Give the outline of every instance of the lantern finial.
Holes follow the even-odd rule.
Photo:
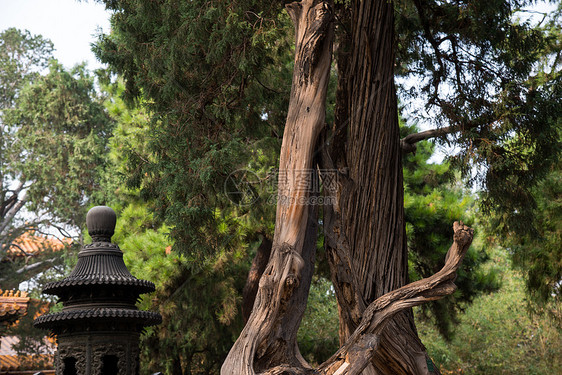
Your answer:
[[[116,222],[116,214],[113,209],[107,206],[96,206],[88,211],[86,218],[86,222],[89,234],[92,238],[93,242],[111,242],[111,238],[114,233]]]

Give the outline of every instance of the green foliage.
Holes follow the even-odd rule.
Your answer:
[[[105,194],[99,182],[105,173],[108,140],[113,124],[107,115],[94,86],[94,79],[82,65],[67,71],[51,57],[52,43],[44,38],[12,28],[0,33],[0,82],[1,86],[0,111],[0,252],[2,259],[15,239],[25,232],[32,234],[57,229],[61,236],[71,237],[70,233],[80,227],[84,221],[87,204],[105,201]],[[54,265],[60,265],[60,253],[53,254],[46,251],[28,264],[19,258],[13,263],[0,262],[4,282],[13,286]],[[33,265],[38,267],[28,267],[29,273],[22,267]]]
[[[298,336],[299,349],[304,358],[311,364],[319,364],[328,359],[339,347],[339,339],[338,330],[339,325],[337,303],[334,290],[330,281],[322,277],[314,277],[311,287],[306,311],[299,329]]]
[[[206,258],[205,262],[196,267],[184,256],[172,250],[172,242],[168,236],[169,228],[158,223],[149,211],[146,203],[138,201],[126,204],[121,210],[118,203],[113,206],[118,208],[118,222],[113,240],[124,251],[124,260],[133,275],[156,283],[156,292],[143,297],[139,307],[159,312],[163,318],[163,323],[156,327],[148,327],[141,339],[141,361],[144,372],[162,371],[169,374],[180,374],[184,373],[203,374],[218,373],[221,364],[243,325],[240,312],[241,296],[250,261],[246,247],[238,246],[236,250],[225,249]]]
[[[533,226],[537,232],[525,233],[510,232],[505,238],[494,241],[507,247],[512,255],[513,264],[524,273],[528,293],[533,303],[529,304],[532,312],[540,314],[544,313],[553,318],[562,326],[562,290],[561,286],[562,274],[562,207],[562,174],[561,169],[562,163],[558,162],[546,177],[532,192],[537,204],[536,212],[533,218]],[[490,232],[494,233],[493,218],[488,224]]]
[[[105,172],[108,141],[113,124],[106,113],[95,89],[93,78],[82,65],[68,71],[52,58],[53,43],[39,36],[33,36],[28,32],[11,28],[0,33],[0,259],[0,279],[3,289],[17,289],[20,283],[31,279],[28,289],[32,298],[27,315],[21,318],[17,325],[10,327],[6,334],[20,337],[19,345],[15,349],[23,356],[40,353],[44,332],[33,328],[33,319],[49,305],[40,292],[41,285],[65,274],[66,262],[76,255],[76,246],[65,246],[64,250],[55,251],[46,245],[38,255],[21,257],[5,257],[7,249],[16,247],[12,242],[25,232],[30,235],[39,235],[46,230],[51,232],[59,228],[60,235],[69,237],[84,222],[87,204],[104,201],[105,197],[99,182]]]
[[[47,74],[37,78],[33,84],[28,85],[21,90],[14,108],[6,111],[3,119],[6,127],[14,133],[15,139],[9,154],[10,160],[9,171],[16,180],[28,182],[29,211],[46,211],[70,224],[80,224],[84,221],[85,203],[89,200],[103,201],[100,190],[99,180],[106,170],[105,154],[107,150],[107,141],[111,133],[112,124],[95,92],[93,79],[82,66],[78,66],[68,73],[59,63],[52,61]]]
[[[475,227],[475,202],[470,192],[465,190],[458,184],[454,184],[454,173],[447,161],[440,164],[432,164],[428,162],[434,151],[434,144],[426,141],[417,144],[416,154],[409,154],[404,157],[405,215],[409,253],[409,273],[412,281],[433,275],[443,267],[446,254],[452,242],[452,222],[459,220],[470,226]],[[486,253],[479,242],[475,241],[466,254],[455,282],[458,288],[454,294],[443,299],[425,304],[422,309],[427,320],[431,319],[444,337],[450,339],[452,335],[452,326],[459,311],[476,296],[483,292],[498,289],[497,270],[493,269],[483,271],[481,266],[487,259]],[[402,136],[417,131],[416,127],[402,124],[401,128]],[[476,226],[477,234],[480,228]]]
[[[548,375],[562,372],[562,348],[559,344],[562,339],[561,332],[551,320],[546,317],[531,319],[526,311],[526,295],[524,289],[524,279],[520,273],[511,270],[509,256],[506,252],[496,248],[493,252],[487,266],[501,266],[502,287],[499,291],[477,297],[471,305],[458,317],[459,323],[455,328],[454,339],[445,342],[436,329],[422,319],[416,322],[420,336],[433,360],[440,368],[443,374],[479,374],[486,375],[523,373],[538,375]]]
[[[213,214],[214,225],[221,236],[228,239],[227,246],[215,242],[217,251],[205,256],[197,256],[198,263],[188,254],[180,253],[172,249],[174,243],[170,236],[170,228],[151,212],[151,204],[140,197],[138,191],[123,186],[132,168],[131,157],[148,160],[153,157],[147,147],[150,124],[148,109],[140,106],[133,109],[127,108],[119,95],[124,87],[119,84],[104,86],[109,95],[105,104],[110,114],[118,124],[110,141],[112,149],[110,157],[115,175],[106,177],[107,189],[115,189],[111,205],[118,214],[117,228],[113,239],[123,251],[126,264],[133,275],[156,283],[156,292],[141,299],[140,308],[158,311],[163,317],[163,323],[156,327],[149,327],[141,339],[141,372],[152,373],[159,371],[169,374],[199,374],[218,373],[219,367],[243,325],[240,310],[242,291],[249,267],[250,259],[259,243],[247,226],[236,217],[217,210]],[[210,242],[216,240],[210,235],[204,240]]]
[[[535,204],[531,191],[560,156],[561,144],[555,128],[562,114],[560,43],[560,6],[540,23],[521,20],[517,12],[534,3],[530,1],[493,1],[449,2],[408,0],[395,3],[397,19],[399,68],[397,73],[404,81],[400,92],[407,99],[423,100],[427,120],[442,125],[454,125],[463,130],[458,136],[450,137],[458,151],[451,161],[476,183],[483,187],[485,193],[481,195],[480,206],[484,213],[497,212],[497,233],[503,236],[510,231],[525,233],[533,231],[532,220]]]
[[[0,112],[7,108],[12,107],[20,89],[27,83],[32,81],[42,70],[47,67],[49,61],[52,57],[53,46],[52,42],[39,35],[35,36],[31,35],[29,31],[22,31],[14,28],[10,28],[0,32]]]
[[[162,293],[174,279],[178,277],[182,265],[186,260],[182,257],[171,253],[169,248],[171,244],[166,226],[158,226],[154,221],[145,204],[131,203],[120,212],[118,224],[112,241],[119,244],[124,253],[124,259],[128,267],[140,277],[157,282],[157,292]]]
[[[220,250],[227,239],[216,226],[215,209],[226,215],[238,209],[224,193],[224,186],[228,176],[237,169],[250,168],[253,162],[279,148],[290,86],[291,68],[287,34],[290,29],[287,15],[280,12],[281,4],[264,1],[232,3],[193,1],[189,2],[173,1],[159,3],[140,1],[106,1],[107,7],[113,11],[112,22],[113,34],[101,36],[95,51],[101,60],[109,63],[113,71],[123,75],[126,86],[125,96],[129,101],[145,99],[151,115],[148,148],[149,158],[142,158],[135,152],[127,153],[131,175],[127,176],[129,187],[142,187],[143,197],[153,201],[156,213],[169,223],[175,249],[199,258]],[[263,206],[253,207],[251,215],[258,218],[273,210]],[[273,168],[277,160],[275,156],[268,167]],[[249,214],[245,209],[239,216]]]
[[[532,107],[521,107],[517,115],[530,124],[530,130],[518,133],[504,142],[507,154],[519,155],[519,160],[505,161],[490,169],[487,174],[495,174],[504,181],[497,185],[489,185],[487,190],[482,193],[483,201],[492,202],[491,195],[501,196],[496,203],[485,207],[487,230],[492,243],[501,245],[509,249],[514,266],[523,272],[530,300],[529,307],[532,312],[541,314],[545,313],[562,325],[562,315],[560,311],[562,304],[560,282],[562,278],[562,252],[560,244],[562,237],[560,198],[562,192],[560,186],[562,126],[562,77],[560,71],[560,58],[562,47],[562,4],[558,4],[556,10],[542,20],[540,28],[545,38],[532,75],[528,81],[528,103]],[[544,160],[535,160],[537,154],[542,156]],[[502,189],[507,191],[500,195]]]
[[[51,57],[53,47],[51,42],[39,36],[32,36],[29,32],[11,28],[0,32],[0,185],[0,239],[1,247],[0,252],[2,256],[7,249],[6,245],[28,228],[23,222],[14,223],[17,212],[22,208],[20,193],[25,194],[23,183],[17,183],[14,176],[15,172],[12,166],[13,158],[11,154],[13,148],[17,141],[15,130],[5,124],[5,112],[13,108],[20,91],[25,85],[31,83],[38,76],[40,71],[46,68]]]

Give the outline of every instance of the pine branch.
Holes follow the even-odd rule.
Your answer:
[[[10,243],[8,247],[15,247],[21,251],[26,257],[33,256],[32,254],[28,254],[22,247],[14,243]]]

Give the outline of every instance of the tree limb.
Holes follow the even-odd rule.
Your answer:
[[[50,227],[57,229],[61,235],[65,238],[70,239],[76,238],[76,236],[72,236],[66,229],[61,226],[54,223],[50,220],[47,219],[42,222],[39,223],[44,225],[46,224]],[[58,237],[49,232],[46,232],[42,231],[39,227],[35,230],[41,234],[52,236],[53,236],[63,244],[66,243]]]
[[[461,263],[473,239],[473,230],[461,222],[454,222],[453,227],[453,243],[445,258],[445,264],[441,270],[430,277],[411,283],[384,295],[372,302],[364,312],[361,323],[343,346],[331,357],[319,367],[315,369],[298,368],[289,366],[279,366],[260,373],[260,375],[288,374],[293,375],[313,374],[318,375],[360,375],[370,362],[373,355],[378,348],[380,336],[387,322],[398,313],[412,307],[431,301],[440,299],[454,292],[456,288],[454,282],[457,270]]]
[[[21,198],[18,199],[17,203],[14,204],[8,211],[2,219],[2,220],[0,224],[0,233],[3,234],[8,226],[12,221],[16,215],[23,207],[26,203],[27,201],[26,196],[27,191],[24,191]]]
[[[295,26],[295,62],[290,98],[279,161],[279,170],[284,172],[279,177],[275,228],[270,259],[260,280],[254,306],[247,323],[222,365],[221,374],[252,375],[280,366],[287,366],[291,368],[309,368],[298,349],[296,335],[306,306],[313,270],[317,233],[317,204],[309,204],[311,198],[316,198],[317,192],[312,189],[317,179],[316,166],[314,158],[319,134],[324,127],[326,100],[330,72],[333,35],[332,13],[328,0],[305,0],[285,6]]]
[[[47,269],[48,268],[52,267],[55,262],[56,262],[57,258],[51,258],[28,265],[25,266],[15,271],[16,274],[20,275],[26,272],[39,270],[41,272],[41,268],[47,266]],[[0,277],[0,282],[6,281],[6,277],[2,277],[1,279]],[[30,280],[31,277],[26,278]],[[36,274],[38,273],[37,271]]]
[[[18,195],[19,195],[21,191],[25,189],[24,184],[23,182],[19,182],[18,186],[15,189],[11,190],[7,190],[3,193],[11,193],[10,197],[2,202],[0,206],[0,214],[2,218],[8,213],[13,206],[18,200]]]
[[[8,245],[8,250],[11,247],[15,247],[21,251],[22,252],[24,256],[29,257],[29,256],[33,256],[32,254],[28,254],[22,247],[14,243],[12,243]]]
[[[410,134],[400,140],[400,145],[403,153],[405,154],[416,151],[416,143],[428,139],[443,136],[449,134],[455,133],[461,130],[463,128],[459,125],[454,125],[442,128],[423,131],[418,133]]]
[[[384,295],[372,302],[364,312],[362,322],[348,340],[331,358],[321,365],[317,372],[318,374],[333,375],[351,375],[360,374],[369,362],[373,352],[377,349],[379,336],[388,320],[401,311],[430,301],[439,299],[454,292],[456,288],[454,281],[456,277],[456,272],[462,261],[472,241],[474,230],[456,221],[453,225],[454,233],[454,241],[446,256],[444,268],[432,276],[412,283]]]
[[[58,258],[52,258],[46,260],[37,262],[29,265],[27,265],[21,268],[16,271],[17,274],[21,274],[25,272],[31,271],[41,267],[47,264],[53,264],[56,260]]]

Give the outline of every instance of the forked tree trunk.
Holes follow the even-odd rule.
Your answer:
[[[289,5],[288,10],[295,25],[296,43],[295,67],[288,114],[281,152],[276,223],[271,256],[260,281],[253,308],[246,325],[222,366],[221,375],[321,374],[326,375],[391,374],[428,374],[425,349],[417,337],[410,308],[452,293],[457,269],[472,239],[472,231],[460,223],[454,224],[454,242],[447,255],[445,267],[435,275],[400,288],[407,282],[407,259],[403,207],[403,187],[396,98],[393,77],[393,7],[387,0],[353,2],[352,27],[349,42],[351,54],[341,56],[336,127],[328,139],[324,130],[325,102],[331,60],[332,30],[332,9],[326,1],[304,0]],[[317,207],[310,198],[317,178],[316,159],[332,178],[337,169],[336,185],[324,179],[324,189],[331,200],[324,207],[325,236],[340,312],[342,346],[333,356],[316,369],[311,368],[299,353],[296,336],[306,305],[314,264],[317,230]]]

